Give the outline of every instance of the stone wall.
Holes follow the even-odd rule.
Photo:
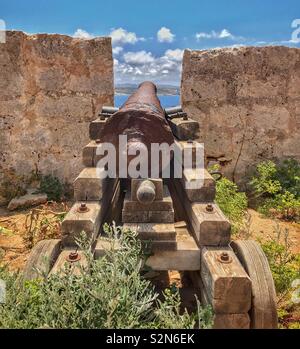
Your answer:
[[[194,51],[186,50],[184,55],[181,88],[181,94],[183,109],[188,112],[189,116],[200,123],[200,141],[205,143],[206,154],[209,160],[218,160],[225,174],[239,183],[244,183],[256,164],[266,159],[280,160],[290,157],[300,160],[300,49],[284,47],[245,47],[241,48],[220,49],[204,51]]]
[[[0,181],[5,175],[6,171],[13,168],[18,174],[27,175],[36,168],[43,173],[56,175],[63,181],[72,181],[78,174],[81,168],[81,150],[88,142],[88,125],[102,105],[113,105],[114,90],[113,85],[113,64],[111,44],[110,38],[97,38],[90,40],[77,39],[62,35],[50,34],[27,35],[21,32],[9,31],[5,45],[0,43]]]

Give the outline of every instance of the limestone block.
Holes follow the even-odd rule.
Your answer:
[[[29,193],[25,195],[20,197],[17,197],[11,200],[8,205],[8,210],[12,211],[18,209],[22,208],[26,208],[43,204],[47,202],[47,194],[39,193],[35,194],[33,193]]]
[[[88,130],[89,124],[95,117],[95,112],[105,105],[113,104],[114,87],[113,82],[113,61],[110,38],[97,38],[86,40],[58,34],[44,34],[28,35],[20,31],[6,31],[6,45],[1,45],[0,96],[0,182],[4,179],[5,173],[11,169],[15,170],[17,175],[27,176],[37,168],[43,174],[52,174],[64,182],[72,183],[76,176],[82,168],[81,161],[81,152],[89,137]]]
[[[257,164],[265,160],[281,160],[292,156],[300,162],[300,135],[299,120],[300,92],[299,88],[300,76],[300,52],[299,48],[273,47],[263,47],[226,48],[219,50],[184,51],[181,91],[181,101],[183,110],[194,120],[198,122],[201,131],[198,140],[205,144],[206,159],[214,160],[225,158],[231,160],[224,162],[220,162],[222,174],[233,180],[244,188]]]

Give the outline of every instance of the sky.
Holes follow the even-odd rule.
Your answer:
[[[246,46],[283,45],[294,47],[300,47],[300,0],[253,0],[249,1],[239,0],[211,0],[207,1],[195,0],[87,0],[83,1],[59,0],[28,0],[24,1],[10,0],[0,0],[0,24],[2,19],[7,29],[21,30],[29,34],[40,33],[58,33],[87,39],[99,36],[112,36],[115,76],[115,84],[128,83],[137,83],[144,80],[151,80],[157,83],[179,85],[183,52],[186,48],[199,50],[226,47]]]

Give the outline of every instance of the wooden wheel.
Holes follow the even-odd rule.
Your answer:
[[[31,252],[28,260],[25,267],[24,272],[24,279],[29,280],[40,277],[37,269],[43,273],[48,274],[53,266],[61,250],[61,240],[57,239],[52,239],[50,240],[43,240],[38,242],[34,247]]]
[[[250,312],[251,328],[258,329],[273,329],[277,328],[278,322],[276,304],[276,295],[274,283],[268,261],[261,247],[257,242],[250,240],[239,240],[237,241],[232,241],[231,246],[250,278],[252,283],[252,303]]]

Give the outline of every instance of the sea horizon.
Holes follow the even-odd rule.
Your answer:
[[[158,94],[158,97],[161,103],[162,107],[166,108],[176,106],[180,104],[180,96],[179,94],[173,95],[162,94]],[[115,94],[114,101],[114,103],[115,107],[119,107],[123,104],[124,104],[130,95],[131,94]]]

